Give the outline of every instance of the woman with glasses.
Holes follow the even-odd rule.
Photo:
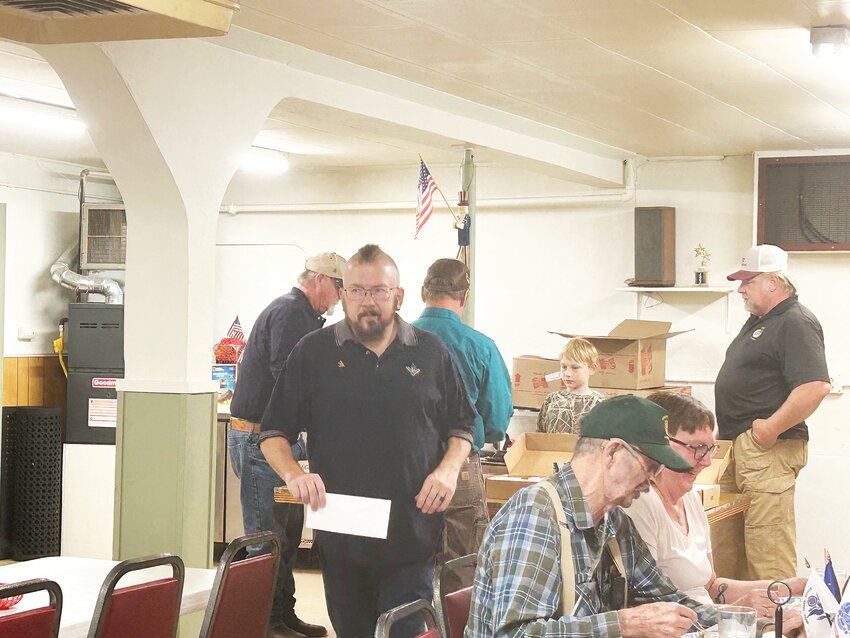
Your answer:
[[[659,392],[646,397],[667,410],[669,416],[668,435],[672,448],[693,465],[693,471],[681,473],[664,469],[652,480],[650,491],[635,501],[626,511],[661,569],[682,592],[705,605],[720,602],[755,607],[761,616],[772,618],[775,606],[767,596],[768,581],[742,581],[718,577],[714,571],[709,526],[699,495],[691,490],[699,472],[709,466],[717,447],[714,434],[715,420],[711,411],[699,401],[687,395]],[[794,596],[802,595],[805,579],[795,577],[786,580]]]

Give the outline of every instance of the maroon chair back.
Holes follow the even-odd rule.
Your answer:
[[[471,604],[472,590],[472,586],[470,586],[445,595],[443,612],[444,611],[447,628],[447,638],[462,638],[469,617]]]
[[[221,557],[200,634],[200,638],[265,638],[268,632],[269,615],[273,598],[281,547],[279,539],[272,531],[239,537],[230,543]],[[271,552],[234,562],[234,557],[245,546],[267,544]]]
[[[0,599],[20,595],[24,595],[39,591],[47,591],[49,596],[49,602],[48,606],[6,615],[0,617],[0,638],[54,638],[58,636],[62,605],[62,591],[58,584],[53,581],[42,579],[35,579],[16,583],[0,586]]]
[[[477,554],[471,554],[446,561],[435,570],[433,586],[434,607],[442,630],[447,638],[461,638],[468,619],[471,601],[472,587],[477,559]],[[450,613],[449,609],[450,603],[453,607]],[[449,602],[451,596],[452,602]]]
[[[392,625],[398,621],[416,614],[420,614],[425,618],[426,630],[418,634],[414,638],[445,638],[431,603],[423,599],[419,599],[409,603],[403,604],[387,611],[380,615],[376,623],[375,638],[390,638]]]
[[[121,562],[110,571],[101,587],[89,632],[87,638],[126,638],[133,636],[148,638],[174,638],[177,630],[185,570],[182,560],[176,556],[164,554],[156,556],[132,559]],[[119,589],[115,588],[122,577],[130,572],[153,567],[166,564],[172,568],[172,576]]]

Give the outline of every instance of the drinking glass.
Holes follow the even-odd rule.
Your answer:
[[[757,617],[757,613],[755,609],[747,607],[728,605],[723,605],[718,607],[719,615],[719,621],[718,626],[719,634],[719,638],[756,638]]]

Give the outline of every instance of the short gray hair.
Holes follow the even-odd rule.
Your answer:
[[[314,280],[319,273],[314,271],[305,269],[297,278],[297,283],[303,286]]]
[[[589,455],[600,449],[609,439],[605,439],[586,437],[581,436],[577,441],[573,453],[573,459]]]

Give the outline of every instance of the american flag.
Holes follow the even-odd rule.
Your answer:
[[[238,339],[244,342],[245,340],[245,336],[241,324],[237,315],[230,327],[227,334],[228,338],[233,338]],[[241,363],[244,355],[244,347],[240,349],[237,363]]]
[[[427,167],[420,157],[420,169],[417,193],[417,207],[415,219],[415,239],[424,225],[430,217],[433,211],[433,204],[432,197],[434,193],[438,188]]]
[[[244,333],[241,324],[237,315],[229,329],[227,335],[228,338],[232,338],[239,339],[243,341],[245,340]]]

